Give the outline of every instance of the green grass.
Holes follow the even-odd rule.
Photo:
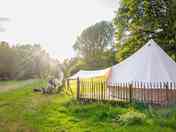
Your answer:
[[[139,105],[135,106],[127,106],[123,107],[118,105],[114,106],[107,104],[81,104],[74,100],[74,98],[67,96],[63,94],[45,95],[38,93],[33,93],[32,90],[34,88],[46,86],[46,82],[39,80],[33,80],[31,83],[24,81],[22,85],[18,85],[19,87],[15,89],[8,91],[4,92],[0,92],[0,132],[152,132],[176,132],[176,108],[164,109],[145,108],[145,107]],[[12,86],[14,84],[18,84],[23,82],[10,81],[12,82],[6,82],[6,85]],[[132,117],[129,113],[135,113]],[[142,117],[142,123],[140,120]],[[146,116],[141,116],[141,114],[144,115]]]

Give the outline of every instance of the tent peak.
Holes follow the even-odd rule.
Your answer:
[[[150,39],[147,43],[146,45],[149,46],[153,45],[157,45],[157,43],[152,39]]]

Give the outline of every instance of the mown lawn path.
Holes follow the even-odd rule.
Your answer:
[[[32,101],[34,100],[39,102],[38,103],[41,103],[42,102],[40,98],[36,98],[39,96],[42,97],[42,95],[41,94],[33,93],[32,90],[34,88],[41,87],[46,85],[45,81],[39,80],[27,80],[25,81],[12,81],[0,82],[0,89],[1,87],[0,94],[0,132],[38,132],[35,128],[31,128],[27,121],[26,120],[27,117],[25,115],[30,113],[33,109],[37,109],[38,107],[38,105],[37,102]]]
[[[15,90],[13,89],[21,88],[26,85],[31,84],[35,81],[37,80],[31,79],[31,80],[19,81],[0,81],[0,92],[6,92],[10,90]]]

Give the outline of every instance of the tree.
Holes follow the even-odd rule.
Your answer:
[[[80,58],[80,60],[83,60],[85,64],[84,65],[84,69],[86,65],[88,68],[89,66],[89,69],[103,68],[112,65],[114,60],[113,61],[112,53],[109,51],[112,51],[113,47],[113,40],[114,30],[111,22],[102,21],[85,29],[77,39],[73,47],[78,54],[78,58]]]
[[[13,49],[11,48],[7,42],[2,41],[1,43],[0,41],[0,79],[12,79],[14,75],[15,57],[15,53]]]
[[[59,61],[54,59],[50,57],[48,53],[38,44],[31,45],[27,44],[28,45],[20,45],[16,46],[16,52],[18,53],[17,57],[18,59],[17,76],[20,80],[20,78],[26,79],[31,78],[42,78],[55,77],[59,77],[59,72],[61,72],[60,69],[60,65]]]
[[[20,45],[15,46],[11,47],[7,42],[1,42],[0,45],[0,61],[1,59],[0,68],[0,80],[3,79],[23,79],[40,78],[44,78],[46,79],[52,77],[58,78],[63,78],[62,76],[61,65],[59,61],[50,57],[48,53],[38,44],[30,45],[32,44]]]
[[[164,50],[172,57],[176,60],[176,36],[175,32],[176,28],[176,1],[172,0],[121,0],[120,7],[116,13],[116,15],[113,21],[116,31],[115,35],[116,41],[116,45],[118,49],[117,56],[116,54],[117,60],[121,61],[126,58],[137,50],[145,44],[148,40],[152,38],[157,41]]]
[[[86,69],[86,66],[84,62],[81,58],[74,57],[70,59],[65,59],[62,64],[62,71],[64,72],[64,76],[67,77],[68,77],[79,71],[79,70],[83,68]]]

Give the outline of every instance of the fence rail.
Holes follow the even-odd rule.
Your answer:
[[[104,101],[114,101],[119,102],[121,101],[133,103],[131,102],[138,102],[146,104],[157,105],[166,106],[176,104],[176,83],[161,82],[153,83],[149,83],[135,82],[131,84],[129,83],[116,83],[110,84],[105,81],[85,80],[79,80],[78,78],[77,83],[77,99],[81,101],[99,101],[97,102]]]

